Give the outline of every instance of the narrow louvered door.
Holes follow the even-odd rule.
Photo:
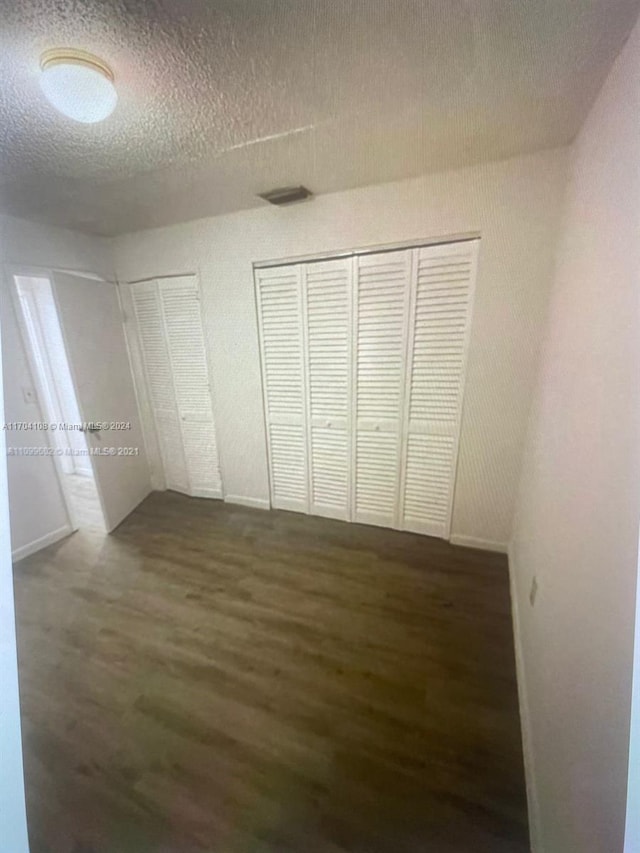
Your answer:
[[[413,251],[414,266],[405,406],[403,456],[401,468],[401,525],[403,529],[445,538],[449,537],[458,448],[466,357],[478,245],[477,240],[422,248]]]
[[[305,342],[303,326],[303,300],[300,266],[290,266],[256,270],[256,292],[260,337],[272,507],[305,512],[309,511],[307,433],[307,397],[305,373]]]
[[[187,470],[189,495],[203,497],[222,498],[222,487],[214,421],[212,397],[202,323],[198,283],[195,276],[181,276],[157,280],[164,323],[166,340],[185,462]]]
[[[399,525],[399,473],[405,381],[405,367],[412,253],[408,251],[398,251],[356,257],[356,319],[355,342],[356,365],[355,414],[355,496],[354,521],[394,527]]]
[[[310,470],[310,513],[346,520],[350,519],[351,485],[350,471],[351,459],[349,422],[351,403],[352,288],[351,273],[353,263],[351,258],[306,264],[302,268],[304,303],[306,318],[309,444]]]
[[[172,373],[165,332],[162,308],[156,281],[148,281],[131,285],[131,297],[135,313],[137,333],[144,370],[144,386],[153,415],[154,423],[148,428],[155,428],[162,464],[165,484],[168,489],[189,493],[189,482],[183,445],[177,404],[174,391]]]

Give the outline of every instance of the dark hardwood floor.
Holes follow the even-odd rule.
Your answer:
[[[110,536],[83,531],[15,565],[26,784],[32,853],[454,853],[495,853],[528,851],[526,809],[506,561],[502,556],[464,549],[426,537],[286,513],[245,509],[170,493],[154,493]]]

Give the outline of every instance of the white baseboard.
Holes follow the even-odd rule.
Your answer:
[[[264,499],[232,495],[225,495],[224,500],[225,502],[258,509],[266,510],[270,510],[270,503],[268,499]]]
[[[466,547],[506,554],[508,553],[508,543],[501,542],[473,537],[460,534],[453,534],[449,540],[451,544]]]
[[[65,525],[45,535],[12,551],[12,560],[15,562],[33,554],[47,546],[53,544],[69,535],[74,531],[72,525]]]
[[[196,489],[191,491],[190,496],[195,497],[211,499],[223,499],[222,491],[218,489]]]
[[[529,706],[524,660],[521,638],[519,608],[515,584],[515,558],[513,548],[509,547],[509,578],[517,679],[519,706],[522,736],[524,765],[528,808],[530,841],[532,853],[541,853],[539,807],[537,792],[534,756],[533,752]]]

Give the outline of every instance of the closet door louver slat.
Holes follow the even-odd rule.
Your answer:
[[[465,362],[477,249],[476,241],[414,249],[416,269],[413,310],[409,334],[405,439],[403,451],[401,525],[404,529],[445,538],[449,538],[464,382]]]
[[[299,266],[256,270],[258,308],[270,471],[271,501],[274,508],[309,512],[306,408],[306,393],[304,371],[304,343],[302,323],[302,298]]]

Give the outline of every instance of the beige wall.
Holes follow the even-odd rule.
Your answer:
[[[527,751],[535,850],[547,853],[619,853],[623,850],[640,491],[640,335],[638,329],[640,296],[640,31],[637,27],[613,69],[577,141],[572,156],[570,181],[537,399],[525,459],[511,558]],[[534,575],[540,587],[533,608],[527,599]]]
[[[268,207],[115,238],[114,244],[117,275],[121,281],[195,271],[200,274],[204,295],[203,304],[214,373],[215,405],[225,491],[228,496],[265,502],[269,497],[260,370],[251,262],[410,240],[479,232],[482,236],[452,533],[465,540],[504,548],[509,540],[522,451],[553,264],[553,259],[566,173],[567,151],[559,150],[449,173],[317,197],[310,202],[283,209]]]

